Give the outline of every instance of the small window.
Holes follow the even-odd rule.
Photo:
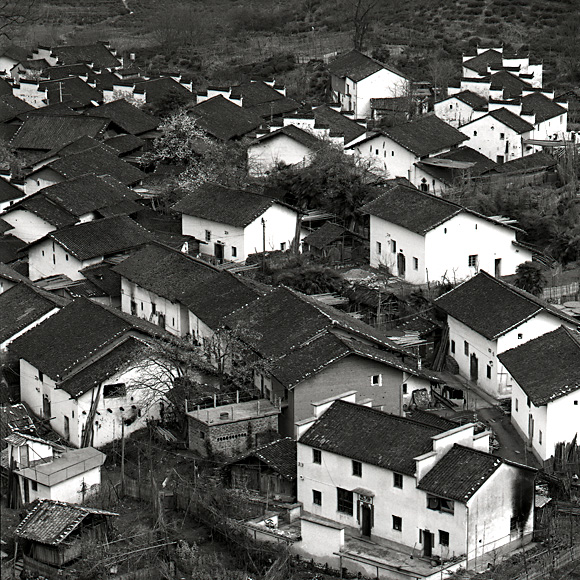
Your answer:
[[[518,333],[518,340],[522,340],[523,339],[523,335],[522,333]]]
[[[280,249],[281,251],[285,251],[286,249],[286,242],[282,242],[281,244],[280,242]]]
[[[113,398],[122,397],[126,396],[126,387],[125,383],[117,383],[111,384],[103,385],[103,398]]]
[[[382,249],[382,245],[381,242],[376,242],[376,252],[377,254],[381,254]]]
[[[515,400],[515,411],[518,412],[519,410],[519,403],[517,397]]]
[[[371,376],[371,385],[374,386],[381,386],[382,384],[382,375],[380,374],[375,375]]]
[[[449,106],[450,111],[451,110],[453,109],[453,105],[451,103]]]
[[[452,354],[455,354],[456,350],[455,340],[451,340],[450,345],[450,350]]]
[[[469,255],[468,260],[468,266],[471,267],[477,268],[478,264],[478,255]]]
[[[30,480],[31,488],[32,491],[38,491],[38,485],[36,481],[32,480]]]
[[[43,374],[41,371],[38,371],[38,380],[41,382],[43,382],[44,375]]]
[[[313,504],[316,505],[321,506],[322,504],[322,495],[321,491],[317,490],[312,490],[313,496]]]
[[[542,432],[543,431],[539,430],[538,435],[538,442],[541,446],[542,442]]]
[[[451,500],[431,495],[427,495],[427,508],[431,510],[449,513],[452,514],[454,513],[454,504],[453,500]]]
[[[449,534],[447,531],[439,530],[439,544],[443,546],[449,546]]]
[[[151,312],[152,314],[156,314],[156,304],[157,303],[153,302],[151,304]]]
[[[379,155],[379,149],[376,149],[375,153],[377,154],[375,155]]]
[[[231,253],[232,257],[237,257],[237,247],[233,246],[231,248]]]
[[[444,228],[444,234],[447,234],[447,228]]]
[[[352,474],[353,476],[362,477],[362,463],[358,461],[354,460],[352,462]]]
[[[488,379],[491,379],[492,375],[492,370],[490,365],[487,365],[486,368],[486,375]]]
[[[477,132],[476,129],[473,133],[473,136],[477,136]]]
[[[200,431],[199,434],[200,439],[204,440],[206,435],[204,431]]]
[[[394,487],[401,489],[403,488],[403,475],[398,473],[394,473],[393,476],[393,483]]]
[[[408,394],[408,387],[407,383],[403,383],[402,386],[402,393],[404,394]]]
[[[396,253],[397,249],[397,242],[395,240],[391,240],[391,251],[394,253]]]
[[[41,253],[44,258],[45,255],[45,251],[43,250],[42,249]]]
[[[392,150],[391,155],[394,156],[395,154],[394,150],[393,152]]]
[[[69,255],[67,254],[65,254],[65,261],[69,261]]]
[[[313,460],[312,458],[313,463],[317,464],[321,464],[321,450],[317,449],[313,449],[313,455],[312,453]]]
[[[464,341],[464,354],[467,356],[469,356],[469,343],[466,341]]]
[[[209,230],[205,230],[205,241],[207,242],[211,241],[211,231]]]
[[[337,488],[337,511],[353,516],[353,492],[341,488]]]
[[[414,257],[413,258],[413,264],[414,270],[418,270],[419,264],[419,262],[418,258]]]
[[[393,530],[398,531],[402,531],[402,518],[398,516],[393,515],[392,518],[393,526]]]
[[[140,304],[141,308],[141,311],[145,310],[144,309],[144,305],[142,301]]]
[[[578,405],[579,404],[578,400],[574,400],[574,405]]]

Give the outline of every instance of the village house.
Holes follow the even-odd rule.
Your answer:
[[[245,261],[249,254],[279,250],[284,251],[290,249],[296,235],[299,216],[298,210],[276,199],[248,190],[230,188],[215,184],[205,183],[174,205],[173,209],[182,214],[182,233],[196,238],[203,245],[200,249],[202,254],[212,257],[218,264],[224,261],[241,262]]]
[[[3,403],[0,407],[0,450],[3,451],[9,446],[5,438],[14,433],[33,435],[37,435],[37,428],[25,405],[21,403],[11,404]],[[3,460],[2,465],[8,467],[8,462]]]
[[[27,50],[15,45],[12,45],[5,47],[0,55],[0,72],[5,76],[9,76],[12,70],[15,66],[28,60],[30,54]]]
[[[98,68],[113,69],[120,68],[122,64],[121,58],[117,57],[117,52],[108,41],[98,41],[94,43],[83,45],[68,45],[52,47],[40,46],[33,50],[31,55],[31,59],[45,59],[51,66],[62,65],[68,65],[80,63],[89,63]]]
[[[332,263],[348,262],[353,258],[357,251],[362,251],[362,247],[364,243],[362,236],[335,223],[327,221],[320,227],[305,236],[302,241],[302,251],[311,253],[313,255],[326,258]]]
[[[71,450],[34,436],[14,432],[5,439],[8,444],[6,456],[11,476],[16,478],[16,483],[12,482],[9,499],[13,506],[21,506],[37,499],[45,499],[75,503],[82,503],[99,489],[101,482],[101,468],[106,458],[105,454],[91,447]],[[20,493],[19,497],[13,496]]]
[[[578,329],[580,323],[544,301],[481,270],[477,275],[451,290],[437,299],[434,303],[446,313],[449,330],[449,353],[456,361],[459,367],[459,374],[466,379],[471,380],[496,399],[504,399],[512,396],[513,377],[497,356],[504,352],[554,330],[563,325],[570,329]]]
[[[25,573],[38,577],[40,575],[51,580],[57,580],[66,576],[68,571],[75,576],[74,565],[83,554],[83,543],[91,545],[95,550],[112,540],[111,518],[116,517],[118,514],[98,509],[86,507],[58,501],[46,500],[37,500],[15,531],[16,542],[22,546],[23,556],[23,565]]]
[[[455,564],[470,569],[486,554],[508,552],[531,542],[533,528],[535,470],[489,454],[489,431],[475,435],[472,423],[450,430],[389,414],[340,399],[315,408],[315,416],[299,425],[298,451],[298,501],[302,503],[301,542],[296,548],[304,557],[367,576],[376,574],[378,565],[384,577],[438,577]],[[368,540],[380,547],[380,558],[369,547]]]
[[[223,469],[229,484],[234,488],[254,490],[267,498],[295,500],[297,483],[296,440],[286,437],[249,451],[241,456],[232,460],[225,465]]]
[[[353,50],[338,57],[330,63],[328,69],[330,73],[332,96],[335,102],[340,102],[343,111],[352,112],[355,119],[371,118],[371,99],[376,98],[405,96],[409,93],[410,80],[404,74],[392,67],[367,56],[357,50]]]
[[[78,224],[53,231],[27,246],[30,279],[34,281],[59,274],[64,274],[72,280],[78,280],[83,278],[81,270],[89,266],[103,261],[114,256],[126,256],[135,248],[152,241],[153,235],[127,216],[117,216]]]
[[[458,128],[482,116],[487,112],[488,104],[487,100],[480,95],[471,91],[466,90],[454,94],[434,104],[434,112],[436,116],[455,128]]]
[[[29,281],[27,277],[20,273],[11,266],[0,261],[0,294],[1,294],[17,284],[21,282],[27,282]],[[0,230],[1,233],[1,227]]]
[[[361,208],[361,212],[370,215],[370,265],[375,268],[386,267],[393,274],[413,284],[424,284],[436,281],[457,281],[473,276],[481,269],[493,272],[496,277],[515,273],[518,264],[532,259],[532,252],[516,245],[517,228],[467,209],[462,206],[419,190],[398,184]]]
[[[414,185],[426,191],[431,191],[434,185],[418,175],[416,163],[437,155],[453,150],[469,138],[462,133],[434,115],[430,114],[422,116],[410,122],[368,133],[366,137],[345,148],[345,153],[351,153],[368,162],[371,170],[390,177],[405,177]]]
[[[118,99],[84,111],[86,116],[109,119],[126,134],[131,135],[138,136],[144,139],[153,139],[159,134],[157,130],[161,121],[156,117],[142,110],[123,99]]]
[[[580,334],[564,326],[560,326],[556,329],[500,354],[498,358],[513,379],[511,397],[511,421],[522,438],[538,460],[543,463],[555,455],[555,448],[560,443],[569,443],[580,436],[580,340]]]
[[[23,198],[25,194],[22,188],[13,183],[11,183],[9,179],[5,179],[4,175],[0,174],[0,214]]]
[[[150,342],[162,334],[158,326],[82,298],[76,300],[11,343],[9,351],[20,358],[20,399],[29,406],[34,414],[45,419],[58,434],[75,447],[95,446],[100,447],[145,426],[147,420],[161,420],[166,406],[163,393],[171,387],[173,378],[166,364],[156,362],[155,355],[148,355]]]
[[[210,456],[214,454],[233,456],[245,452],[270,440],[278,431],[278,416],[280,412],[279,408],[266,399],[259,399],[214,407],[202,408],[186,412],[188,425],[188,448],[195,451],[204,457]]]

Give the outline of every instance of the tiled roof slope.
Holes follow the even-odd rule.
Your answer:
[[[236,227],[244,228],[260,216],[275,203],[275,199],[246,190],[229,188],[216,184],[204,183],[173,206],[174,210],[184,214],[225,224]]]
[[[102,102],[103,98],[102,93],[88,84],[80,78],[76,77],[68,77],[55,80],[48,80],[39,82],[39,90],[47,90],[48,105],[72,101],[73,103],[85,106],[94,103]]]
[[[105,140],[105,144],[115,150],[121,156],[134,152],[143,148],[145,141],[137,136],[128,134],[126,135],[118,135]]]
[[[194,94],[178,82],[169,77],[161,77],[134,83],[136,91],[145,91],[146,103],[150,103],[158,101],[163,98],[169,93],[176,93],[186,99],[194,100]]]
[[[414,458],[433,450],[432,437],[441,434],[444,430],[370,408],[338,400],[334,402],[324,414],[299,438],[299,443],[373,465],[411,476],[415,476],[416,466]]]
[[[0,202],[4,202],[14,200],[20,198],[24,196],[24,192],[20,189],[15,186],[4,179],[0,177]]]
[[[466,170],[429,164],[429,161],[442,159],[456,161],[474,163],[469,169],[470,176],[477,176],[496,167],[497,163],[475,150],[467,146],[463,146],[445,153],[430,158],[425,162],[417,162],[416,165],[429,174],[445,183],[452,185],[457,178],[463,178]]]
[[[353,50],[338,57],[330,63],[328,69],[331,74],[340,78],[348,77],[354,81],[358,82],[383,69],[386,69],[405,78],[405,75],[393,67],[384,64],[356,50]]]
[[[344,134],[344,143],[346,144],[366,133],[366,128],[360,125],[339,112],[326,105],[322,105],[313,109],[313,113],[316,120],[324,122],[330,127],[331,133],[340,134]]]
[[[24,122],[12,140],[11,145],[17,149],[27,149],[49,151],[58,147],[62,147],[81,137],[86,136],[96,137],[102,135],[110,122],[109,120],[75,115],[31,115]]]
[[[242,96],[242,107],[263,118],[268,118],[273,115],[280,115],[297,110],[300,106],[298,102],[284,95],[272,87],[262,81],[248,81],[232,88],[231,93],[232,98]]]
[[[536,168],[553,167],[557,164],[557,160],[549,154],[543,151],[538,151],[538,152],[519,158],[508,161],[502,164],[498,164],[493,167],[493,171],[501,173],[506,173],[515,172],[528,169]]]
[[[516,133],[521,134],[528,132],[533,131],[534,127],[530,124],[514,113],[505,108],[503,108],[493,110],[489,113],[489,116],[497,120],[515,131]]]
[[[288,125],[261,136],[256,140],[259,142],[267,141],[280,135],[285,135],[313,151],[316,151],[323,146],[323,142],[312,134],[306,131],[305,131],[294,125]]]
[[[504,461],[500,458],[484,452],[456,444],[435,464],[419,482],[417,487],[422,490],[435,495],[465,503],[473,496],[496,471]]]
[[[563,326],[557,329],[525,343],[499,355],[499,359],[508,371],[536,406],[544,405],[569,393],[580,389],[580,334]]]
[[[101,256],[107,256],[131,249],[152,241],[152,234],[126,215],[113,217],[86,222],[52,232],[47,235],[78,259],[82,261]]]
[[[5,95],[13,95],[13,89],[11,84],[5,79],[0,77],[0,98]]]
[[[463,66],[477,72],[481,75],[489,74],[487,69],[488,64],[501,65],[503,61],[502,54],[495,50],[489,49],[475,57],[464,62]]]
[[[17,537],[28,540],[50,545],[58,545],[65,541],[77,528],[85,518],[93,514],[108,516],[117,516],[118,514],[106,511],[53,500],[40,499],[35,502],[30,511],[14,532]]]
[[[23,113],[34,110],[32,106],[15,96],[10,91],[10,94],[0,95],[0,123],[5,123],[14,119]]]
[[[445,311],[448,315],[458,320],[473,330],[490,340],[494,340],[505,333],[544,310],[555,316],[572,324],[579,324],[575,320],[563,314],[553,307],[532,295],[492,276],[483,270],[476,275],[435,300],[435,304]]]
[[[303,242],[317,249],[322,249],[336,241],[342,238],[342,235],[349,234],[348,230],[341,225],[329,222],[325,222],[321,227],[307,235],[304,239]]]
[[[121,276],[112,270],[113,264],[105,259],[105,261],[83,268],[80,272],[86,279],[99,289],[106,295],[112,297],[120,297],[121,291]]]
[[[10,208],[12,210],[23,209],[36,215],[50,224],[55,226],[56,228],[60,228],[72,225],[77,221],[74,215],[59,204],[48,198],[40,193],[27,197]]]
[[[120,66],[120,60],[111,53],[102,43],[97,42],[93,44],[72,46],[61,46],[52,48],[52,53],[58,57],[59,63],[66,65],[86,62],[91,63],[100,68],[115,68]]]
[[[532,88],[530,84],[522,80],[522,79],[508,71],[502,70],[490,76],[490,89],[503,90],[503,99],[514,99],[520,96],[523,90],[528,90]]]
[[[434,413],[417,408],[406,412],[406,416],[414,421],[422,423],[447,430],[453,429],[459,426],[457,422],[447,419]]]
[[[1,262],[0,263],[0,277],[14,282],[30,282],[28,278],[20,273],[10,266]]]
[[[538,92],[536,92],[526,96],[521,99],[522,107],[522,114],[534,114],[536,124],[566,113],[566,109],[544,95]],[[561,127],[561,130],[566,130],[566,127]]]
[[[89,116],[106,118],[111,120],[129,134],[134,135],[139,135],[156,129],[160,123],[159,119],[137,108],[123,99],[119,99],[88,110],[84,113]]]
[[[488,104],[486,99],[480,95],[469,90],[465,90],[453,95],[449,98],[455,98],[461,101],[478,111],[487,110],[487,106]]]
[[[79,364],[92,357],[107,345],[133,330],[153,335],[163,334],[161,329],[136,318],[113,309],[104,307],[81,297],[69,304],[40,324],[16,339],[11,345],[11,350],[21,358],[25,359],[52,379],[56,381],[63,379]]]
[[[19,283],[0,294],[0,343],[8,339],[56,308],[64,306],[68,301],[35,287],[29,283]]]
[[[233,103],[221,95],[219,95],[202,102],[188,109],[188,114],[196,118],[198,126],[212,136],[223,141],[239,138],[255,130],[264,122],[260,116]]]
[[[105,146],[97,146],[83,151],[79,153],[68,155],[60,159],[55,160],[46,166],[68,179],[91,173],[98,175],[109,175],[126,185],[133,185],[139,182],[145,178],[145,174],[135,167],[118,158],[117,156],[109,152],[109,148]]]
[[[415,120],[395,126],[391,128],[381,129],[382,133],[403,147],[416,155],[421,157],[436,153],[448,148],[458,145],[469,138],[461,132],[434,115],[424,115]]]
[[[231,464],[237,463],[249,457],[254,457],[263,462],[286,479],[291,480],[295,480],[297,476],[297,448],[295,439],[287,437],[273,442],[253,450],[230,462]]]

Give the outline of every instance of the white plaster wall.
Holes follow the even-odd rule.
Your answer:
[[[84,276],[80,272],[80,270],[93,264],[101,262],[104,257],[96,257],[82,262],[76,258],[62,247],[51,239],[47,239],[30,248],[28,253],[29,259],[29,276],[32,281],[55,275],[62,274],[67,276],[72,280],[83,280]]]
[[[386,98],[402,96],[408,94],[408,81],[403,77],[393,72],[386,69],[382,69],[356,83],[356,93],[353,94],[353,101],[355,118],[371,118],[371,113],[370,102],[371,98]]]
[[[14,227],[9,233],[25,242],[30,243],[43,237],[47,234],[57,229],[54,225],[46,221],[35,214],[27,210],[18,208],[1,215],[1,218]]]
[[[101,467],[96,467],[84,473],[77,475],[58,484],[53,486],[46,486],[40,483],[37,484],[37,489],[35,492],[30,485],[30,480],[20,477],[21,483],[21,491],[23,502],[25,498],[24,493],[24,485],[29,486],[29,497],[31,502],[37,499],[48,499],[72,503],[82,503],[83,499],[82,491],[83,481],[85,486],[85,498],[96,491],[95,486],[100,486],[101,482]]]
[[[496,162],[498,156],[502,156],[505,162],[521,157],[524,153],[522,146],[522,139],[530,137],[527,133],[521,135],[492,117],[487,115],[459,128],[470,140],[463,144],[468,146],[481,153]],[[500,134],[504,134],[504,139],[500,139]]]
[[[345,152],[353,152],[371,163],[371,170],[392,178],[395,177],[404,177],[411,180],[414,164],[419,158],[389,138],[383,135],[377,135],[377,136],[357,145],[352,149]]]
[[[477,112],[474,112],[473,108],[459,99],[452,97],[434,104],[434,111],[435,115],[449,124],[454,127],[457,128],[471,121],[477,116]]]
[[[0,73],[4,73],[5,75],[9,75],[8,74],[13,67],[17,64],[17,61],[11,58],[4,55],[0,56]]]
[[[237,227],[193,216],[182,214],[182,234],[194,236],[202,242],[206,241],[206,231],[211,231],[211,240],[206,243],[200,243],[200,252],[204,254],[215,255],[215,251],[214,244],[220,242],[224,244],[224,259],[234,261],[243,261],[247,255],[245,252],[245,246],[244,229]],[[237,257],[232,257],[232,246],[237,248]]]
[[[490,80],[483,81],[479,80],[479,75],[473,71],[473,77],[466,75],[466,78],[461,78],[461,91],[469,90],[483,97],[487,100],[489,100],[490,94]]]
[[[265,141],[250,145],[247,150],[248,160],[248,171],[251,176],[263,176],[275,168],[280,163],[291,165],[301,163],[309,164],[309,159],[312,152],[309,148],[286,135],[281,134]]]
[[[255,220],[245,228],[244,255],[244,260],[250,253],[261,252],[263,247],[263,230],[261,218],[265,220],[266,246],[266,251],[274,251],[283,249],[288,250],[291,245],[296,233],[296,224],[297,212],[285,206],[274,203],[261,217]]]
[[[29,81],[22,79],[19,84],[13,87],[13,94],[30,105],[36,108],[42,107],[47,104],[47,90],[39,90],[39,84],[35,81]]]
[[[53,170],[47,167],[44,167],[25,178],[25,191],[26,195],[30,195],[41,189],[60,182],[64,180],[63,177]]]
[[[213,340],[214,335],[214,331],[206,324],[194,313],[190,310],[188,310],[189,324],[189,330],[192,336],[195,340],[201,344],[204,344],[205,341],[209,341]]]

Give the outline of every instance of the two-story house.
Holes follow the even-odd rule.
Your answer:
[[[487,111],[487,100],[480,95],[471,91],[465,90],[451,95],[447,98],[437,102],[434,105],[434,111],[435,115],[457,129],[458,128],[484,115]]]
[[[482,269],[494,272],[497,276],[515,273],[517,265],[532,258],[530,251],[515,245],[517,229],[510,225],[487,217],[452,202],[404,185],[397,185],[362,207],[361,212],[370,215],[370,266],[375,267],[387,267],[391,273],[414,284],[445,280],[452,281],[461,280],[472,276]]]
[[[543,463],[553,457],[557,443],[568,443],[580,437],[580,334],[563,326],[500,354],[499,359],[513,379],[511,402],[511,422],[537,458]]]
[[[460,375],[476,383],[494,398],[509,398],[512,394],[513,378],[498,356],[504,352],[554,330],[563,325],[570,329],[578,328],[580,323],[544,301],[481,270],[476,276],[462,283],[437,299],[434,303],[446,313],[449,327],[449,353],[458,363]]]
[[[473,568],[481,557],[493,551],[506,552],[530,542],[533,529],[535,470],[489,454],[489,431],[474,435],[474,424],[448,429],[393,415],[343,400],[337,400],[315,407],[316,416],[300,423],[297,450],[298,472],[298,501],[302,503],[301,542],[296,548],[305,556],[369,576],[377,574],[377,564],[382,577],[433,577],[434,573],[443,575],[452,560],[461,562],[462,568]],[[380,552],[372,552],[365,540],[379,546]],[[428,558],[427,566],[420,561]]]

